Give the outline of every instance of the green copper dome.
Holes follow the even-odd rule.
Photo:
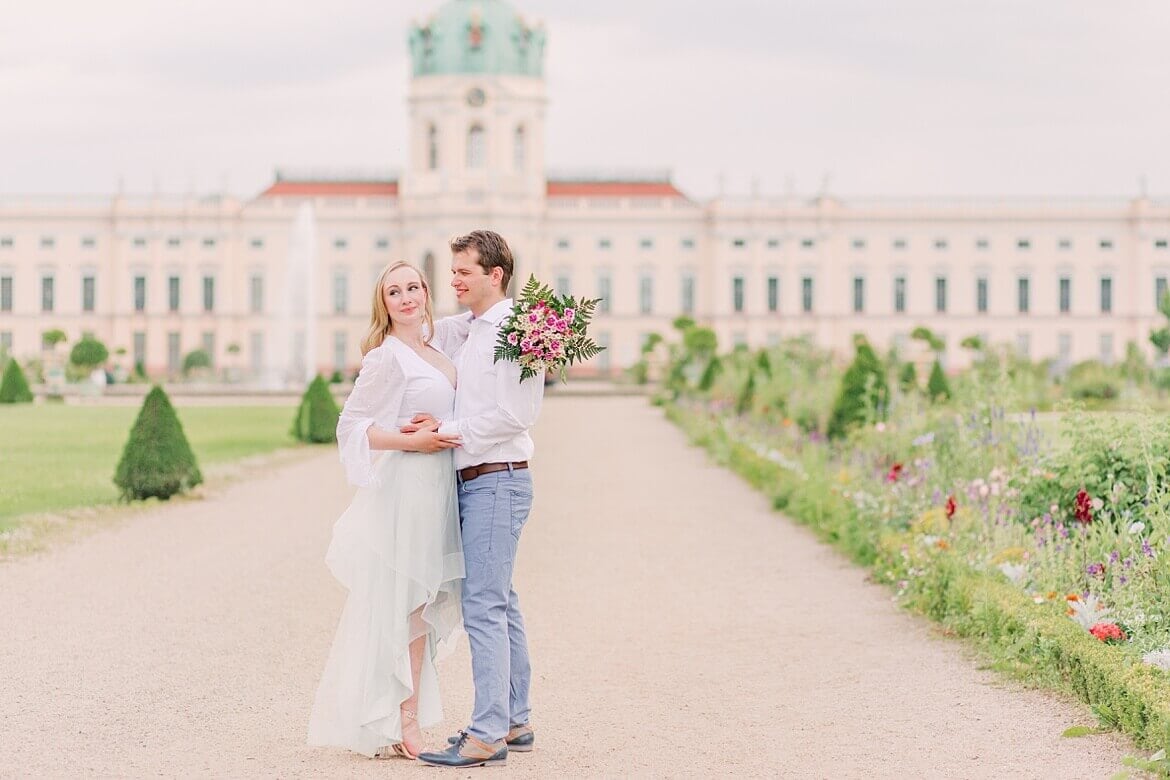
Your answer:
[[[440,74],[508,74],[540,77],[543,73],[543,54],[546,34],[541,26],[530,27],[511,5],[501,0],[449,0],[425,24],[412,26],[409,41],[414,76]]]

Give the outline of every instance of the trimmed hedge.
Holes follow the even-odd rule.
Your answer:
[[[306,389],[293,422],[292,434],[297,440],[308,443],[332,443],[336,441],[336,429],[340,413],[340,409],[332,395],[327,384],[321,375],[317,375]]]
[[[21,403],[28,403],[34,400],[25,376],[16,359],[9,360],[0,383],[0,403],[8,404]]]
[[[990,574],[972,568],[954,555],[939,553],[917,581],[919,586],[903,603],[946,626],[952,633],[975,640],[1022,665],[1032,679],[1049,687],[1073,692],[1086,703],[1107,707],[1121,729],[1147,748],[1170,748],[1170,674],[1123,655],[1118,649],[1100,642],[1048,605],[1036,605],[1026,593]],[[821,538],[846,552],[854,561],[880,571],[884,548],[872,529],[858,517],[852,504],[814,474],[802,475],[778,465],[746,445],[731,438],[715,420],[671,404],[665,404],[666,416],[683,430],[694,443],[704,447],[717,462],[728,467],[771,498],[773,507],[816,531]],[[896,543],[888,554],[897,555]]]
[[[151,497],[167,500],[174,495],[201,484],[203,480],[193,452],[168,397],[161,387],[155,385],[147,396],[131,431],[115,473],[114,482],[120,489],[123,500],[145,499]]]

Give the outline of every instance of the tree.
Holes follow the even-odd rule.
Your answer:
[[[952,395],[950,387],[940,362],[936,360],[932,367],[927,386],[928,396],[932,402],[938,402],[943,400],[950,399]]]
[[[88,334],[82,337],[73,347],[70,353],[70,363],[80,368],[91,369],[105,363],[109,357],[109,352],[104,344]]]
[[[942,351],[945,347],[945,343],[932,331],[924,326],[917,326],[911,333],[911,338],[925,342],[930,349],[937,353]]]
[[[186,355],[183,362],[182,371],[186,376],[196,370],[211,368],[212,364],[211,356],[204,349],[195,349]]]
[[[340,410],[323,377],[318,374],[308,386],[303,396],[294,419],[292,434],[299,441],[310,443],[332,443],[336,441],[336,431]]]
[[[50,351],[54,351],[57,344],[67,341],[67,335],[61,329],[52,329],[42,333],[42,342]]]
[[[684,346],[690,355],[697,358],[709,357],[717,351],[717,338],[715,332],[708,328],[692,326],[685,331],[683,336]]]
[[[751,370],[745,383],[739,394],[736,404],[736,411],[737,415],[744,415],[750,410],[753,402],[756,388],[755,381],[755,371]]]
[[[0,403],[9,404],[33,402],[33,397],[23,372],[16,359],[10,359],[0,381]]]
[[[983,350],[984,346],[982,338],[977,335],[972,335],[964,338],[960,343],[960,347],[977,352]]]
[[[683,333],[694,327],[696,323],[694,319],[686,315],[682,315],[674,319],[672,323],[673,328]]]
[[[120,489],[122,498],[127,501],[152,497],[167,500],[172,496],[201,484],[202,478],[193,452],[168,397],[161,387],[156,386],[148,393],[131,431],[115,473],[114,482]]]
[[[914,363],[908,361],[902,365],[899,376],[899,385],[904,392],[910,392],[918,389],[918,380],[916,368]]]
[[[711,357],[698,382],[698,389],[703,392],[710,391],[723,368],[722,363],[718,357]]]
[[[887,410],[889,391],[884,369],[868,341],[858,334],[855,338],[855,357],[842,378],[839,392],[832,411],[826,433],[831,438],[843,438],[850,429],[871,419],[883,419]]]
[[[759,354],[758,358],[756,362],[756,366],[767,379],[771,379],[773,375],[771,363],[767,349],[762,349]]]

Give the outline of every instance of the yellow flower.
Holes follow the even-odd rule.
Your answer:
[[[912,522],[912,528],[916,533],[929,534],[939,534],[946,533],[949,528],[949,522],[943,508],[937,507],[925,511],[917,518]]]
[[[1004,563],[1017,563],[1023,561],[1027,551],[1022,547],[1014,546],[1005,549],[996,554],[992,559],[992,563],[997,565]]]

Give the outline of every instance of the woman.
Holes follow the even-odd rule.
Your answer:
[[[361,488],[336,524],[325,562],[349,593],[310,718],[309,744],[345,747],[368,756],[395,754],[414,759],[423,747],[420,729],[443,719],[434,664],[438,655],[452,646],[461,627],[460,582],[464,573],[451,449],[459,445],[458,439],[440,436],[433,425],[407,435],[398,428],[420,412],[442,421],[452,416],[456,380],[455,367],[441,350],[451,350],[466,340],[469,318],[456,316],[434,324],[428,285],[415,266],[399,261],[384,268],[375,287],[370,329],[362,344],[363,360],[359,376],[340,416],[337,432],[341,458],[349,481]]]

